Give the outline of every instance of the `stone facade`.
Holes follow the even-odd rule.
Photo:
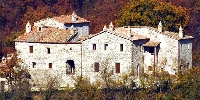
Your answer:
[[[16,42],[15,44],[16,50],[20,51],[19,53],[18,51],[18,56],[21,60],[22,62],[22,66],[23,66],[27,69],[28,69],[32,76],[35,77],[33,76],[43,73],[39,70],[45,70],[43,71],[49,70],[55,73],[53,74],[57,76],[61,75],[62,76],[61,78],[63,82],[65,79],[65,83],[62,83],[61,86],[66,86],[66,80],[71,80],[71,77],[67,77],[76,74],[76,75],[80,75],[81,69],[81,44],[79,43],[73,44],[52,44],[46,43],[48,44],[42,43],[28,43]],[[69,61],[73,61],[75,66],[73,67],[75,68],[68,68],[67,63]],[[31,54],[30,51],[30,47],[33,48],[33,52]],[[41,72],[39,73],[35,73],[39,71]],[[72,70],[74,72],[69,72]],[[42,72],[45,73],[47,72]]]
[[[43,79],[48,79],[48,75],[51,77],[59,77],[59,86],[62,87],[73,84],[73,76],[83,76],[89,78],[91,82],[99,81],[99,77],[105,68],[113,73],[112,76],[113,78],[118,79],[125,74],[131,74],[134,80],[139,77],[144,73],[151,73],[155,71],[160,71],[161,69],[165,69],[169,68],[176,72],[180,71],[183,67],[183,66],[187,65],[187,69],[192,67],[192,41],[193,37],[189,36],[183,34],[181,26],[180,28],[180,32],[178,33],[162,31],[162,23],[160,22],[157,28],[148,27],[144,26],[135,27],[119,27],[115,28],[113,24],[111,23],[108,28],[105,25],[102,31],[96,34],[88,35],[89,31],[89,26],[88,28],[89,21],[79,17],[74,13],[69,16],[64,16],[49,18],[35,22],[33,28],[29,28],[31,27],[30,23],[27,23],[26,30],[25,34],[16,39],[15,46],[18,54],[18,58],[22,59],[21,65],[28,69],[33,77],[32,83],[35,84],[43,83],[39,80],[42,76]],[[45,76],[45,73],[49,74]],[[171,74],[176,74],[172,73],[168,72]]]
[[[160,43],[157,47],[157,59],[155,59],[157,61],[156,66],[157,64],[157,70],[159,70],[162,68],[168,67],[172,68],[175,72],[178,72],[179,71],[179,67],[182,65],[180,60],[184,60],[185,63],[183,64],[187,64],[189,69],[190,68],[192,67],[192,41],[193,37],[189,36],[182,37],[181,38],[179,33],[169,32],[168,31],[160,32],[157,29],[149,27],[134,27],[130,29],[134,32],[140,33],[142,35],[146,36],[150,38],[150,41],[160,42]],[[146,57],[152,58],[154,59],[154,57],[148,57],[153,55],[150,55]],[[148,62],[149,59],[147,58],[145,62]],[[144,54],[148,55],[149,54],[144,52]],[[153,63],[152,61],[151,63]]]
[[[75,12],[74,11],[72,15],[63,15],[56,17],[48,18],[40,20],[36,22],[34,22],[34,26],[40,28],[42,28],[44,26],[50,27],[54,27],[60,29],[71,29],[69,28],[73,27],[78,30],[78,34],[77,35],[78,37],[83,36],[88,36],[89,34],[89,24],[90,22],[85,19],[81,18],[82,17],[77,16]],[[77,39],[74,39],[74,41],[77,41]]]

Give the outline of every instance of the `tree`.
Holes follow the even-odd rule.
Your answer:
[[[5,78],[7,79],[8,87],[8,91],[6,92],[5,99],[14,99],[12,100],[16,99],[17,100],[22,99],[26,99],[31,98],[31,86],[29,82],[29,80],[31,77],[28,71],[21,66],[16,62],[18,62],[21,60],[17,59],[16,54],[13,54],[11,58],[13,59],[7,60],[6,66],[7,64],[8,68],[5,68],[7,69],[1,71],[0,73],[1,77]]]
[[[173,6],[173,5],[169,3],[161,2],[158,0],[135,0],[130,3],[130,4],[126,6],[120,11],[120,15],[121,17],[116,22],[118,27],[119,26],[129,26],[127,25],[133,26],[150,26],[154,27],[158,25],[159,21],[161,21],[163,22],[164,30],[174,31],[178,31],[178,29],[180,26],[180,25],[184,28],[188,25],[189,19],[188,13],[186,8]]]
[[[33,76],[31,80],[33,82],[31,82],[33,85],[33,91],[39,91],[41,96],[43,97],[43,99],[47,100],[51,99],[52,95],[59,89],[61,81],[61,76],[62,78],[61,74],[56,74],[62,70],[57,70],[41,69],[42,70],[36,69],[34,70],[33,68],[30,72],[31,75]]]

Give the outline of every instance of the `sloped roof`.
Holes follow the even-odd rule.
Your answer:
[[[147,46],[154,47],[158,46],[160,43],[160,42],[149,41],[145,44],[143,44],[143,46]]]
[[[145,28],[151,30],[151,31],[149,32],[154,31],[158,33],[169,37],[176,40],[188,39],[192,39],[195,37],[187,35],[186,36],[185,34],[183,38],[180,38],[178,33],[174,32],[164,31],[160,33],[159,32],[157,28],[146,26],[130,26],[130,28]],[[123,26],[127,28],[129,27],[127,26]]]
[[[184,37],[183,38],[179,37],[179,34],[174,32],[165,31],[160,34],[162,34],[170,37],[177,40],[190,39],[195,38],[192,36],[184,35]]]
[[[76,18],[76,21],[72,21],[72,15],[63,15],[54,17],[51,18],[57,21],[64,24],[69,23],[87,23],[91,22],[85,19],[80,17],[81,16],[76,16],[77,20]]]
[[[128,40],[133,41],[138,40],[149,39],[149,38],[142,35],[136,34],[138,33],[131,32],[129,37],[128,33],[129,34],[127,29],[123,27],[117,27],[113,30],[115,31],[110,31],[109,29],[102,31],[96,34],[92,34],[86,37],[84,37],[78,38],[82,41],[83,41],[91,38],[100,34],[104,33],[105,31],[109,32],[109,33],[123,38]]]
[[[195,37],[187,35],[186,36],[185,34],[183,38],[179,37],[179,33],[173,32],[166,31],[159,33],[162,34],[171,38],[175,39],[176,40],[188,39],[192,39]],[[150,27],[146,27],[151,30],[158,31],[158,29],[156,28]]]
[[[31,32],[29,33],[25,33],[17,38],[15,41],[26,42],[45,42],[60,43],[64,43],[68,42],[69,39],[76,34],[78,33],[76,32],[70,32],[70,30],[60,29],[55,28],[51,27],[42,28],[44,29],[41,31],[37,31],[36,27],[33,27]]]

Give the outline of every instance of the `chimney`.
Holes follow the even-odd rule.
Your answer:
[[[112,22],[111,22],[109,26],[109,29],[112,33],[114,30],[114,26]]]
[[[103,28],[103,31],[106,31],[107,29],[106,24]]]
[[[128,28],[127,32],[128,30],[127,35],[129,37],[131,37],[131,29],[129,25]]]
[[[162,22],[160,21],[158,25],[158,30],[161,34],[162,30]]]
[[[179,28],[179,37],[182,38],[184,37],[183,30],[181,26]]]
[[[26,33],[30,33],[31,31],[31,25],[29,21],[28,22],[26,25]]]
[[[77,21],[77,16],[75,12],[73,12],[72,15],[72,21]]]

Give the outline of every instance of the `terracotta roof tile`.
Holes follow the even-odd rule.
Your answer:
[[[21,36],[18,37],[15,41],[31,42],[49,42],[60,43],[64,43],[68,42],[68,40],[78,32],[74,31],[76,32],[70,32],[70,30],[61,29],[53,28],[46,27],[43,31],[38,31],[35,29],[29,33],[25,33]]]
[[[191,39],[195,37],[191,36],[185,35],[184,36],[183,38],[180,38],[178,33],[174,32],[165,31],[160,33],[171,38],[178,40],[187,39]],[[146,27],[149,29],[154,31],[158,31],[158,29],[156,28],[150,27]]]
[[[142,35],[138,35],[137,33],[131,32],[131,36],[128,36],[128,32],[127,28],[121,27],[117,27],[113,30],[115,31],[110,31],[108,28],[106,31],[114,35],[121,37],[125,39],[132,40],[130,41],[145,39],[150,39]],[[86,38],[82,39],[82,41],[86,40],[98,35],[103,33],[105,31],[102,31],[96,34],[92,34],[90,35]]]
[[[157,46],[161,43],[159,42],[150,41],[145,44],[142,45],[145,46],[156,47]]]
[[[78,16],[77,15],[77,20],[76,21],[72,21],[72,15],[60,15],[62,16],[58,16],[51,18],[61,23],[65,23],[63,24],[68,23],[80,23],[91,22],[87,20]]]

